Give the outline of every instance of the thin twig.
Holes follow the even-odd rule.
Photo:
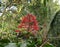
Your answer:
[[[40,47],[42,47],[47,43],[49,39],[45,41]]]

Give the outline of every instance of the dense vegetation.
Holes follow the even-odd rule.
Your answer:
[[[56,0],[54,3],[54,0],[0,0],[0,47],[5,47],[3,46],[7,47],[11,46],[9,47],[57,47],[55,46],[59,47],[58,44],[59,46],[59,42],[57,45],[55,39],[52,39],[52,37],[56,37],[59,35],[55,36],[56,34],[53,33],[56,32],[56,33],[60,35],[58,31],[58,33],[57,32],[56,30],[60,29],[60,28],[59,28],[55,30],[56,29],[52,27],[55,27],[55,21],[57,22],[57,20],[55,19],[59,18],[60,15],[58,16],[57,17],[58,13],[56,16],[56,14],[60,9],[59,10],[60,6],[58,4],[58,0]],[[54,18],[55,20],[53,20]],[[25,28],[22,28],[23,27]]]

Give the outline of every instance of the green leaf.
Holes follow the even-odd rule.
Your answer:
[[[54,47],[52,44],[48,43],[43,46],[44,47]]]

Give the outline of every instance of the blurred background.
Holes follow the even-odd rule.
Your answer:
[[[10,45],[10,47],[17,47],[17,46],[14,46],[18,44],[19,45],[20,44],[20,45],[24,45],[24,46],[19,46],[19,47],[27,47],[25,42],[26,40],[24,40],[24,43],[20,44],[21,41],[23,41],[20,37],[18,39],[16,37],[17,35],[15,31],[17,29],[17,26],[19,25],[23,16],[27,15],[28,13],[32,14],[36,16],[36,19],[38,21],[38,24],[40,28],[40,30],[39,30],[39,37],[36,37],[39,38],[39,42],[40,42],[39,45],[45,44],[43,42],[45,42],[45,40],[49,39],[49,43],[48,43],[49,44],[49,43],[52,43],[50,45],[54,45],[54,46],[50,46],[50,47],[60,47],[60,0],[0,0],[0,47],[3,47],[8,44],[7,43],[10,43],[8,45]],[[31,44],[33,43],[34,45],[30,45],[30,47],[37,47],[35,46],[35,42],[34,43],[33,42]],[[49,47],[49,46],[42,46],[42,47]],[[15,44],[15,41],[17,44]],[[6,46],[6,47],[9,47],[9,46]],[[42,43],[40,44],[40,43]],[[13,45],[11,46],[11,45]],[[24,30],[23,30],[24,31]],[[22,36],[23,37],[23,36]],[[29,39],[28,39],[29,40]],[[43,40],[43,41],[42,41]],[[2,44],[3,43],[3,44]],[[29,47],[29,46],[28,46]],[[39,47],[39,46],[38,46]]]

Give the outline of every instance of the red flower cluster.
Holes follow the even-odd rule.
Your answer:
[[[19,30],[14,31],[17,32],[19,32]]]
[[[38,22],[37,21],[35,16],[31,14],[27,14],[27,15],[23,17],[21,22],[19,26],[17,27],[20,28],[26,28],[27,30],[33,32],[31,31],[35,31],[39,30]]]

